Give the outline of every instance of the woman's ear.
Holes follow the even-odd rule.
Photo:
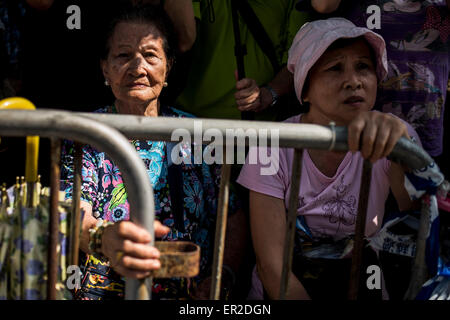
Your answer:
[[[108,75],[107,64],[106,60],[101,60],[100,62],[100,66],[102,70],[103,75],[106,81],[110,81],[108,79]]]
[[[107,63],[106,60],[100,60],[100,68],[102,68],[102,72],[104,77],[106,78],[104,79],[107,79],[108,71],[107,67]]]
[[[309,90],[309,74],[305,79],[302,90],[302,95],[301,93],[302,101],[305,102],[309,102],[308,94]]]
[[[307,90],[303,90],[302,94],[301,98],[302,96],[302,101],[305,102],[309,102],[308,92],[308,88],[305,89]]]
[[[174,63],[174,59],[168,59],[167,61],[166,70],[166,74],[165,79],[167,80],[168,77],[172,68]]]

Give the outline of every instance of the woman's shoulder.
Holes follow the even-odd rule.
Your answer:
[[[396,115],[392,113],[387,113],[390,115],[398,119],[405,124],[406,127],[409,135],[415,143],[422,147],[422,143],[418,134],[414,127],[409,123],[403,119]]]
[[[287,119],[282,121],[282,122],[287,123],[299,123],[300,120],[303,114],[298,114],[296,115],[291,117]]]
[[[115,109],[115,107],[114,105],[110,105],[108,106],[104,106],[99,108],[92,112],[97,113],[117,113]]]
[[[194,116],[194,115],[176,108],[169,106],[164,106],[166,105],[162,106],[161,107],[161,114],[162,116],[171,117],[190,118],[194,118],[197,116]]]
[[[187,112],[181,110],[170,106],[162,105],[161,106],[161,114],[162,116],[171,117],[178,117],[195,118],[196,116]],[[117,113],[117,111],[114,105],[110,105],[108,106],[104,106],[99,108],[92,112],[97,113]]]

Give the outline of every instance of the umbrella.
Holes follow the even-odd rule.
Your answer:
[[[7,189],[4,184],[1,189],[0,224],[0,299],[15,299],[38,300],[48,298],[48,290],[47,285],[52,274],[49,270],[49,239],[52,235],[48,232],[51,218],[50,211],[50,205],[51,199],[49,189],[41,186],[37,172],[37,166],[39,142],[39,136],[27,137],[27,147],[25,177],[18,178],[15,185]],[[56,299],[70,299],[71,295],[64,284],[67,268],[66,259],[68,227],[67,214],[70,210],[70,202],[59,201],[57,225],[58,229],[58,239],[56,260],[60,267],[56,275]],[[34,105],[22,98],[11,98],[0,101],[0,109],[35,109]],[[64,199],[63,195],[57,200]]]

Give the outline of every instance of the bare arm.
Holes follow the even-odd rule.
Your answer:
[[[390,154],[400,137],[404,137],[409,138],[407,127],[400,119],[392,115],[376,111],[372,112],[361,112],[352,120],[348,127],[349,130],[348,137],[349,150],[354,152],[359,150],[364,158],[374,162],[381,158],[387,157]],[[389,173],[390,186],[401,211],[411,209],[412,203],[404,186],[404,170],[400,164],[392,163]]]
[[[196,37],[196,26],[192,0],[166,0],[164,4],[164,8],[167,14],[170,18],[174,26],[175,31],[178,37],[178,46],[181,53],[188,51],[191,48],[195,41]],[[143,4],[152,4],[156,5],[161,3],[160,0],[131,0],[134,5],[145,3]]]
[[[230,267],[234,272],[238,272],[241,266],[241,264],[244,258],[245,250],[250,239],[249,240],[247,229],[248,231],[248,221],[243,210],[239,209],[238,211],[228,217],[227,222],[226,236],[225,243],[224,260],[224,264]]]
[[[252,238],[256,256],[257,271],[266,291],[271,299],[278,299],[280,286],[283,260],[283,254],[286,229],[286,225],[285,208],[283,200],[252,191],[250,191],[250,222]],[[286,299],[311,299],[302,285],[291,271],[289,278],[289,284]]]
[[[405,180],[404,170],[402,166],[396,163],[392,163],[389,172],[389,180],[391,189],[394,196],[397,202],[400,211],[404,211],[412,209],[413,203],[408,194],[404,186],[404,178]]]
[[[336,11],[340,4],[341,0],[311,0],[311,5],[314,9],[316,11],[319,13],[326,14]]]
[[[165,0],[164,8],[174,25],[175,30],[178,36],[178,43],[179,49],[182,53],[190,50],[194,43],[196,38],[196,26],[193,7],[192,0]]]
[[[229,267],[236,274],[240,271],[244,257],[247,252],[248,246],[250,241],[247,230],[248,230],[248,222],[243,210],[239,209],[238,211],[228,217],[225,240],[225,247],[223,259],[223,264]],[[193,297],[198,300],[206,300],[210,299],[210,292],[212,280],[212,276],[209,275],[199,283],[193,294]],[[223,273],[221,285],[223,286],[227,285],[224,275]]]

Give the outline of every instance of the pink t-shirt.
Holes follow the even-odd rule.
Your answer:
[[[362,171],[364,161],[359,152],[353,154],[348,152],[333,177],[327,177],[316,168],[309,155],[308,150],[303,150],[301,178],[297,214],[303,216],[314,237],[332,237],[337,239],[354,234],[358,205]],[[284,200],[286,209],[288,208],[294,151],[292,148],[279,148],[279,168],[276,174],[270,175],[260,175],[262,164],[244,164],[237,182],[250,190],[275,197]],[[388,174],[391,162],[384,157],[373,164],[366,224],[366,236],[373,236],[379,229],[383,219],[385,203],[389,192],[389,185]],[[294,123],[299,123],[301,115],[297,115],[284,121]],[[409,134],[420,141],[414,129],[405,122],[408,128]]]

